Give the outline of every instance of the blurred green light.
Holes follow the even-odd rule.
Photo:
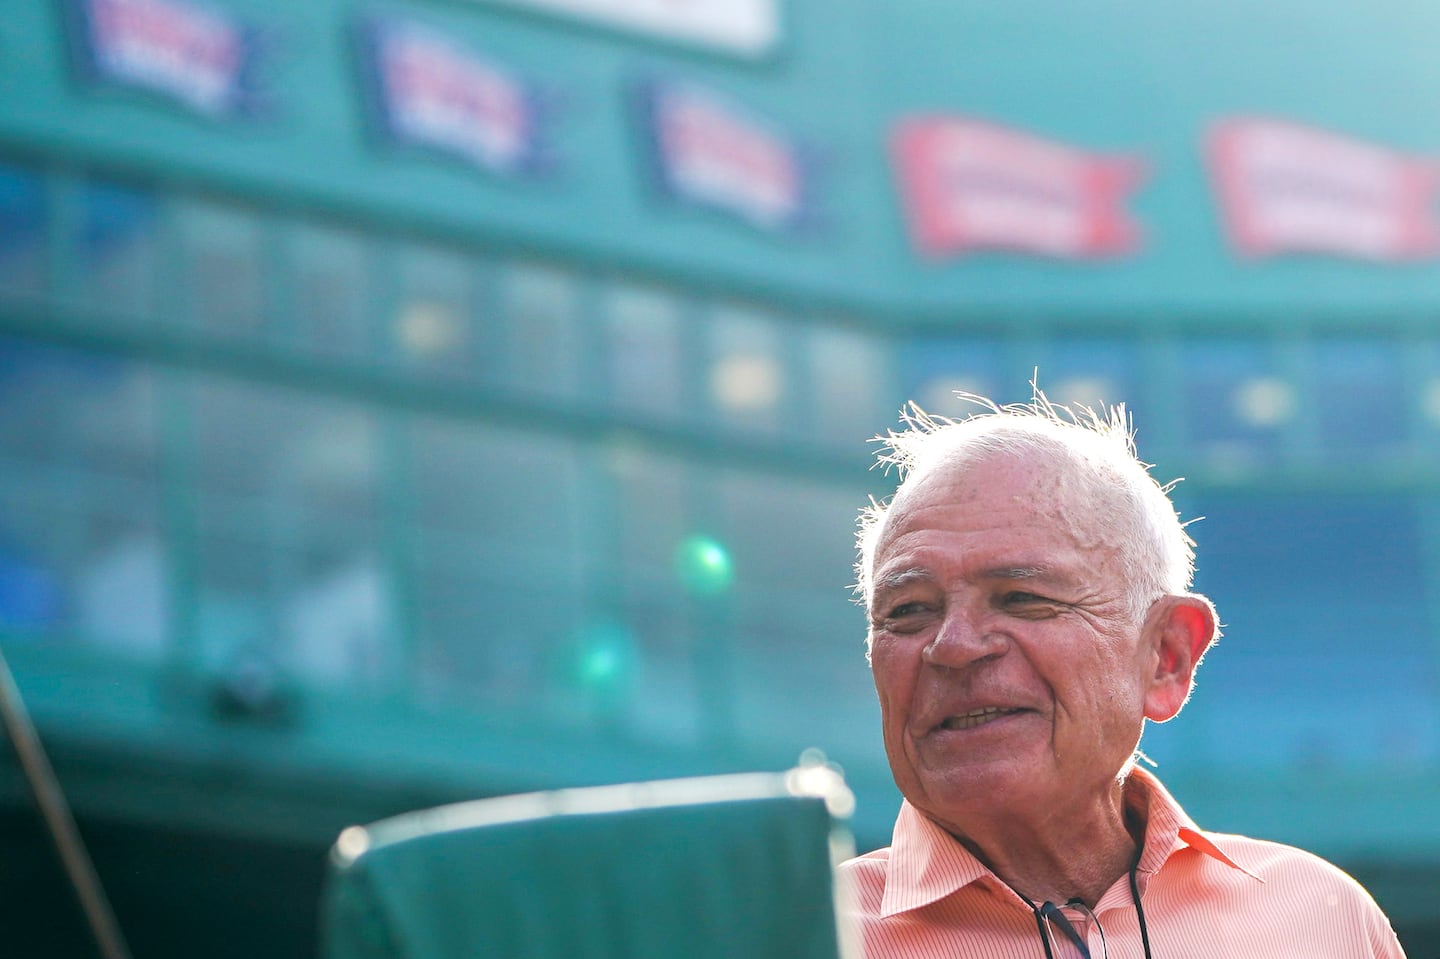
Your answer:
[[[629,683],[633,670],[635,654],[634,644],[629,630],[620,624],[602,621],[589,624],[577,635],[570,666],[571,678],[579,687],[599,692],[605,690],[619,691]]]
[[[578,664],[578,679],[585,685],[599,685],[608,684],[621,674],[623,668],[621,652],[612,646],[601,646],[585,650],[582,655]]]
[[[710,537],[697,534],[688,537],[681,541],[675,552],[675,571],[681,582],[693,594],[703,596],[717,596],[728,590],[733,580],[733,567],[729,553],[722,544]]]

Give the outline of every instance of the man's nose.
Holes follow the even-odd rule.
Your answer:
[[[999,655],[1008,646],[1005,637],[993,629],[994,624],[987,621],[987,617],[965,609],[951,608],[946,613],[932,641],[924,648],[922,655],[926,663],[945,668],[960,668],[982,659]]]

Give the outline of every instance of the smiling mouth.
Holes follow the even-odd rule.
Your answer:
[[[940,723],[939,728],[946,730],[963,730],[975,728],[1016,713],[1024,711],[1020,709],[996,707],[992,706],[974,710],[966,713],[947,717]]]

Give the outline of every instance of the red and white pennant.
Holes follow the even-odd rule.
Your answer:
[[[1230,244],[1243,256],[1256,258],[1291,252],[1323,253],[1379,261],[1421,259],[1440,253],[1440,227],[1435,220],[1435,193],[1440,184],[1440,164],[1435,157],[1410,155],[1330,132],[1279,120],[1237,117],[1215,125],[1208,136],[1210,170]]]
[[[1140,229],[1124,209],[1125,196],[1140,183],[1145,165],[1136,157],[1097,154],[984,121],[949,116],[915,118],[901,122],[892,133],[891,149],[912,240],[919,252],[932,257],[990,248],[1065,258],[1107,257],[1128,253],[1139,247]]]

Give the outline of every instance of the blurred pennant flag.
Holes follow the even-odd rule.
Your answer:
[[[509,176],[538,174],[550,169],[553,159],[544,135],[552,105],[541,89],[491,58],[459,44],[439,31],[396,17],[371,16],[360,21],[359,36],[370,86],[372,119],[384,136],[395,143],[433,150],[497,174]]]
[[[958,117],[919,117],[900,122],[891,134],[891,151],[913,243],[922,254],[934,257],[983,249],[997,249],[1064,258],[1106,257],[1133,252],[1139,245],[1139,228],[1124,209],[1126,194],[1138,185],[1145,167],[1138,157],[1100,155],[984,121]]]
[[[1260,257],[1287,252],[1316,252],[1374,260],[1399,260],[1429,257],[1440,251],[1440,233],[1434,215],[1434,195],[1440,183],[1440,163],[1437,158],[1408,155],[1330,132],[1274,119],[1234,118],[1215,125],[1207,139],[1210,171],[1230,242],[1245,257]]]
[[[798,231],[818,224],[817,157],[814,150],[784,135],[771,124],[725,98],[691,83],[646,81],[636,86],[640,109],[652,147],[655,171],[661,190],[672,199],[728,214],[759,228],[771,231]]]
[[[69,0],[70,47],[76,71],[88,82],[111,84],[156,94],[208,117],[246,116],[263,112],[267,104],[258,83],[259,66],[266,43],[261,31],[218,9],[179,0]]]

